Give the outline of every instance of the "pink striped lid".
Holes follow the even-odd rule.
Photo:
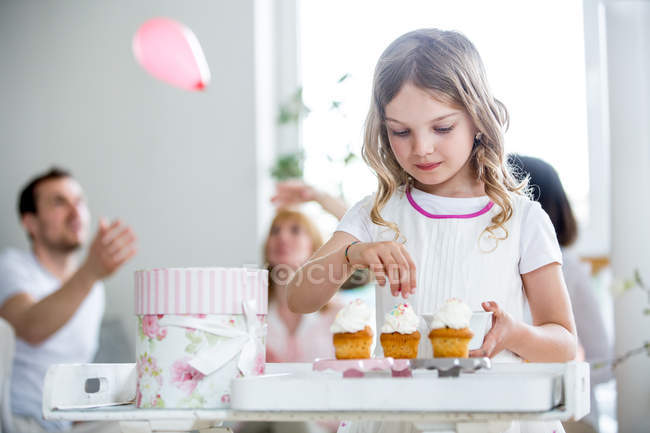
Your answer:
[[[257,314],[267,314],[268,300],[268,270],[241,268],[161,268],[163,269],[141,270],[135,272],[135,315],[158,314],[243,314],[242,301],[251,299],[255,301]]]

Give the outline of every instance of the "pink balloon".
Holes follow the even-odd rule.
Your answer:
[[[163,81],[183,89],[194,91],[203,90],[210,81],[210,72],[205,57],[198,40],[192,31],[181,23],[165,18],[155,18],[145,22],[136,32],[133,39],[133,53],[139,64],[153,76]]]

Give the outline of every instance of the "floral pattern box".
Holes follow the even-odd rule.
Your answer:
[[[266,270],[238,268],[169,268],[135,271],[135,312],[138,317],[136,351],[137,377],[136,404],[138,408],[223,408],[230,406],[230,382],[232,378],[264,374],[266,321],[268,301],[268,274]]]

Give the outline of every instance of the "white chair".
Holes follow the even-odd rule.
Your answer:
[[[13,328],[8,322],[0,317],[0,433],[12,433],[15,431],[13,423],[13,419],[10,402],[10,395],[11,375],[15,346],[15,337]]]

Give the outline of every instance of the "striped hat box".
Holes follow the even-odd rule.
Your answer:
[[[268,270],[240,268],[165,268],[135,271],[135,315],[164,314],[243,314],[242,300],[254,300],[257,314],[267,315],[268,302]]]

